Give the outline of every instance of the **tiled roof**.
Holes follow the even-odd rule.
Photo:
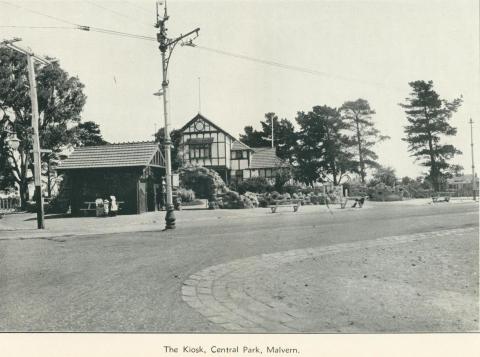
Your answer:
[[[466,174],[464,175],[455,177],[447,179],[447,181],[449,184],[460,183],[472,183],[472,174]],[[476,177],[476,181],[478,181],[478,177]]]
[[[232,145],[231,150],[253,150],[250,147],[243,143],[237,140],[235,140]]]
[[[155,154],[159,149],[158,144],[154,142],[133,142],[129,143],[110,144],[99,146],[78,147],[74,151],[57,169],[62,170],[76,169],[95,168],[130,167],[141,166],[147,166],[150,162]]]
[[[269,168],[272,168],[280,166],[286,166],[285,162],[276,156],[275,148],[253,148],[254,152],[252,156],[251,162],[250,169]]]

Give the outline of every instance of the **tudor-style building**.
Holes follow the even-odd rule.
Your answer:
[[[218,172],[227,183],[241,181],[250,177],[260,176],[269,179],[274,179],[276,171],[283,167],[288,166],[285,162],[276,156],[274,148],[252,148],[239,141],[236,138],[202,115],[198,114],[180,129],[181,135],[181,139],[180,144],[182,148],[181,152],[183,162],[207,167],[213,169]]]

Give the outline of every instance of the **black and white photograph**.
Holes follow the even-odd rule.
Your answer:
[[[480,4],[474,0],[358,0],[265,1],[257,0],[75,0],[1,0],[0,9],[0,333],[24,333],[287,334],[398,334],[479,332],[479,190],[478,165],[480,138]],[[297,348],[279,342],[274,345],[247,346],[161,346],[161,352],[184,355],[298,354]]]

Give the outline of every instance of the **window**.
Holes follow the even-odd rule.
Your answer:
[[[258,174],[261,178],[262,177],[269,179],[273,179],[275,176],[274,171],[271,169],[260,169],[258,170]]]
[[[189,147],[190,159],[210,159],[211,157],[211,144],[190,144]]]
[[[234,150],[236,151],[231,151],[232,159],[246,159],[247,157],[247,153],[246,151]]]

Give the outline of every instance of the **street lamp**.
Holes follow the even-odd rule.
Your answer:
[[[154,95],[163,96],[164,122],[164,127],[166,179],[166,210],[167,210],[165,218],[166,224],[166,229],[175,229],[175,220],[172,189],[171,156],[171,141],[169,131],[168,106],[168,98],[167,94],[169,81],[167,73],[170,57],[176,45],[181,41],[194,34],[197,36],[200,29],[198,28],[185,34],[172,39],[167,37],[167,32],[166,21],[170,18],[167,14],[167,6],[166,1],[163,3],[159,1],[157,3],[157,21],[154,27],[158,28],[157,39],[162,58],[162,89]],[[162,18],[159,13],[159,5],[164,5],[164,14]]]

